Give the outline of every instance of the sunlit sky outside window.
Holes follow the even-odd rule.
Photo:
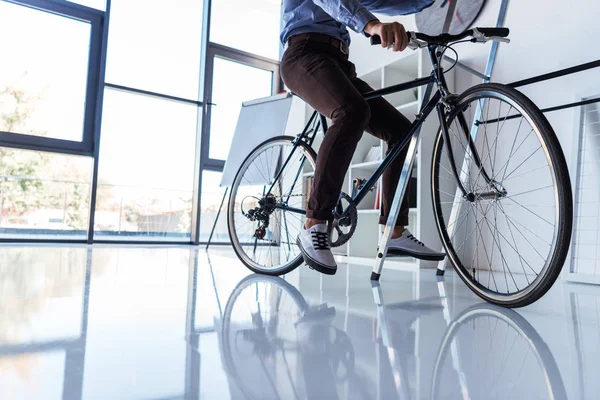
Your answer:
[[[266,97],[272,94],[272,72],[248,66],[221,58],[216,57],[214,61],[213,92],[212,101],[217,104],[211,111],[211,136],[209,156],[215,159],[226,159],[236,126],[242,102],[252,99]]]
[[[85,103],[85,96],[90,35],[90,24],[39,11],[10,3],[0,1],[0,70],[0,116],[9,113],[16,108],[17,97],[2,92],[8,89],[19,91],[23,105],[20,110],[28,114],[26,123],[11,123],[0,120],[0,130],[7,131],[11,124],[14,132],[78,141],[82,140]]]
[[[106,73],[106,82],[191,99],[198,99],[199,91],[200,63],[203,0],[171,0],[167,2],[163,0],[114,0],[111,6],[110,24]]]
[[[279,59],[279,43],[281,6],[281,0],[212,0],[212,9],[210,38],[212,42],[277,60]]]

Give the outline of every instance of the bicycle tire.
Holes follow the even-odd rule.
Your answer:
[[[293,260],[283,267],[275,270],[264,268],[251,260],[245,253],[243,247],[240,243],[235,230],[235,223],[234,219],[236,194],[242,178],[241,174],[261,151],[276,142],[294,144],[297,138],[290,136],[278,136],[267,140],[256,147],[246,158],[237,172],[232,185],[229,199],[227,216],[228,230],[232,243],[234,251],[241,262],[253,272],[268,275],[278,276],[288,273],[292,271],[303,263],[303,258],[300,252]],[[316,153],[309,145],[302,141],[298,141],[298,147],[304,154],[312,165],[316,165]]]
[[[459,316],[455,318],[447,329],[439,349],[434,366],[431,390],[431,399],[440,399],[440,384],[441,376],[440,369],[443,365],[450,352],[449,348],[461,327],[468,326],[470,322],[482,316],[490,316],[503,320],[521,336],[531,347],[544,370],[544,376],[548,377],[546,383],[553,399],[567,399],[566,389],[558,366],[548,346],[535,329],[526,319],[516,312],[499,306],[483,304],[479,304],[470,307],[463,311]]]
[[[437,228],[448,257],[463,282],[477,295],[488,302],[502,306],[513,308],[526,306],[540,299],[552,286],[560,274],[568,252],[571,238],[573,215],[572,190],[566,161],[559,142],[553,129],[544,115],[534,103],[523,94],[515,89],[501,84],[487,83],[472,87],[458,97],[448,118],[449,123],[459,114],[469,101],[485,93],[507,98],[520,106],[537,128],[543,140],[552,163],[558,200],[557,208],[563,218],[557,218],[556,238],[554,248],[544,268],[531,284],[518,296],[503,296],[499,294],[495,294],[470,278],[470,273],[460,260],[452,245],[452,241],[444,225],[439,183],[440,162],[443,150],[443,137],[441,128],[434,143],[434,153],[432,158],[431,177],[432,200]]]

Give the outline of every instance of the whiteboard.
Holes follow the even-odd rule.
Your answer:
[[[242,163],[253,149],[266,140],[276,136],[284,135],[293,97],[291,93],[282,94],[260,99],[244,102],[241,108],[228,156],[226,160],[220,184],[221,187],[227,187],[232,185],[236,174]],[[255,184],[265,185],[269,182],[251,182]]]

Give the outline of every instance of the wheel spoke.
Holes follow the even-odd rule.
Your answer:
[[[504,182],[507,168],[508,168],[508,164],[510,161],[512,157],[517,138],[520,132],[520,129],[522,125],[523,119],[524,121],[524,116],[522,116],[519,123],[516,134],[511,147],[508,158],[507,162],[507,166],[504,170],[504,174],[501,180],[503,182]],[[502,169],[503,168],[499,169],[502,170]]]
[[[506,178],[510,178],[510,177],[517,169],[531,158],[538,151],[543,148],[541,145],[532,153],[522,162],[506,176]]]
[[[512,195],[505,197],[511,199],[518,196],[525,194],[530,193],[541,190],[554,187],[554,185],[548,185],[543,187],[522,192]]]
[[[518,202],[511,198],[506,198],[506,199],[511,201],[522,208],[528,211],[532,214],[543,220],[543,221],[552,226],[554,226],[554,224],[550,222],[536,213],[530,210],[529,208],[522,205]]]

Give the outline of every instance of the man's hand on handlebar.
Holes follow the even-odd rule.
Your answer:
[[[393,51],[403,51],[407,46],[409,42],[409,38],[403,25],[397,22],[387,23],[383,23],[378,20],[372,20],[364,27],[364,32],[372,36],[378,35],[381,39],[381,43],[382,47],[386,48],[389,46],[393,46]]]

